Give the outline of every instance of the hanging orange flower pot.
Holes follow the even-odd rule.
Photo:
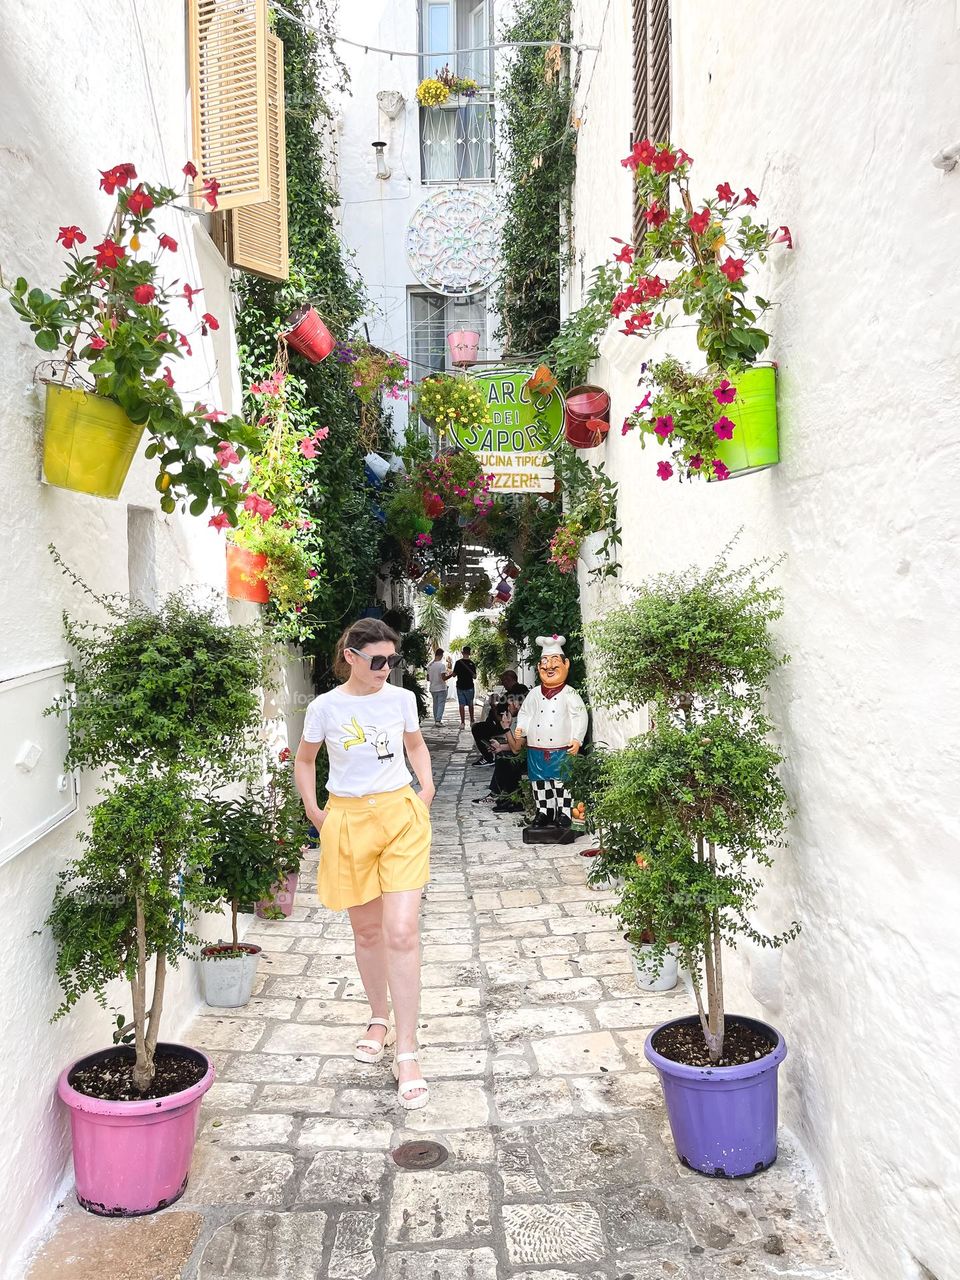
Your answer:
[[[262,574],[266,567],[267,559],[265,555],[251,552],[229,541],[226,545],[227,577],[227,594],[229,598],[257,603],[266,603],[270,597],[268,588]]]

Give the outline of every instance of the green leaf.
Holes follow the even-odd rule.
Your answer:
[[[57,350],[60,345],[60,339],[58,333],[48,330],[40,330],[35,336],[35,342],[38,348],[45,351],[50,352]]]

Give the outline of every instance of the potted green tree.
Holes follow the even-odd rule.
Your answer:
[[[699,373],[672,359],[644,368],[645,397],[624,422],[624,434],[634,428],[670,450],[671,460],[662,459],[656,468],[660,477],[723,479],[774,465],[778,460],[775,368],[757,363],[771,341],[763,322],[771,304],[748,288],[749,273],[777,246],[794,247],[789,229],[754,220],[759,197],[748,187],[738,194],[727,181],[717,185],[715,198],[694,200],[690,185],[691,160],[682,149],[640,140],[622,164],[634,170],[646,227],[641,245],[622,243],[615,259],[622,269],[621,287],[611,302],[611,315],[624,322],[621,333],[642,336],[660,332],[682,315],[695,318],[697,342],[708,365]]]
[[[771,865],[770,848],[781,844],[790,808],[779,776],[780,754],[769,740],[773,729],[762,709],[767,677],[784,660],[775,654],[768,628],[781,612],[780,593],[767,582],[772,566],[765,560],[740,568],[729,568],[725,553],[709,568],[656,578],[640,587],[630,603],[589,628],[595,659],[594,698],[622,713],[650,708],[652,727],[619,753],[611,786],[599,805],[604,819],[634,833],[640,858],[631,875],[627,904],[647,918],[661,952],[674,939],[681,963],[691,974],[697,1014],[658,1027],[648,1039],[646,1053],[660,1073],[678,1154],[690,1167],[712,1175],[734,1177],[759,1171],[776,1159],[777,1068],[787,1052],[782,1036],[768,1025],[726,1012],[724,997],[722,950],[742,936],[761,946],[781,946],[800,931],[796,922],[779,935],[764,934],[751,919],[761,885],[760,872]]]
[[[262,798],[261,811],[264,822],[272,840],[280,851],[280,872],[266,894],[256,902],[255,910],[258,917],[265,919],[288,918],[293,912],[300,871],[301,855],[309,830],[295,786],[289,747],[280,751],[278,764],[270,768],[266,781],[261,788]]]
[[[57,974],[65,996],[54,1017],[63,1017],[88,992],[104,1007],[111,982],[124,978],[130,985],[131,1017],[115,1034],[115,1045],[79,1059],[61,1073],[57,1092],[70,1110],[78,1202],[95,1213],[122,1216],[149,1212],[175,1201],[186,1187],[201,1099],[215,1076],[211,1061],[196,1049],[160,1041],[166,972],[199,943],[190,926],[198,913],[215,905],[203,871],[211,851],[206,801],[210,786],[228,779],[247,751],[258,726],[263,663],[260,638],[253,629],[223,625],[210,608],[176,595],[166,600],[155,613],[115,598],[93,598],[105,612],[104,622],[65,621],[65,636],[73,651],[64,676],[72,691],[67,768],[100,770],[100,798],[91,810],[89,830],[81,834],[82,853],[62,870],[48,921],[58,949]]]
[[[217,318],[194,303],[201,290],[185,283],[176,267],[178,242],[156,227],[156,214],[185,195],[181,190],[138,182],[134,165],[124,163],[102,173],[100,188],[117,199],[109,233],[86,254],[82,248],[88,238],[78,226],[61,226],[57,239],[69,253],[67,273],[52,296],[18,277],[9,289],[11,306],[32,331],[36,345],[53,358],[48,364],[43,462],[44,478],[53,485],[108,498],[117,498],[145,429],[150,439],[145,456],[158,459],[157,490],[162,511],[172,514],[179,504],[196,516],[214,507],[213,523],[234,524],[242,489],[213,459],[223,447],[239,455],[258,446],[257,433],[243,420],[197,402],[187,409],[177,392],[171,366],[192,348],[190,338],[220,328]],[[204,183],[203,197],[215,209],[218,184],[212,178]],[[172,316],[175,302],[190,328],[184,329]],[[197,174],[193,164],[184,166],[187,186]]]
[[[229,905],[231,917],[231,939],[204,946],[200,953],[200,968],[207,1004],[219,1007],[239,1007],[249,1002],[256,977],[260,946],[239,941],[239,912],[262,902],[273,903],[279,886],[286,884],[293,856],[299,871],[299,851],[307,835],[307,825],[292,785],[289,749],[284,749],[268,770],[266,778],[248,786],[246,794],[237,798],[211,800],[207,817],[212,852],[203,874],[210,891]]]

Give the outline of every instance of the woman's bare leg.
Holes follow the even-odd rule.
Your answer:
[[[416,1051],[420,990],[420,957],[419,920],[421,889],[387,893],[383,894],[382,931],[385,948],[387,979],[393,1004],[396,1028],[396,1050],[397,1054]],[[421,1074],[417,1062],[398,1063],[400,1084]],[[410,1095],[415,1098],[423,1091],[418,1089]]]
[[[363,986],[369,1002],[372,1016],[388,1018],[389,1012],[387,973],[387,960],[383,930],[383,897],[350,909],[348,913],[354,934],[355,954]],[[384,1041],[388,1030],[378,1025],[367,1027],[363,1038]],[[361,1048],[360,1053],[369,1052],[372,1058],[372,1051]]]

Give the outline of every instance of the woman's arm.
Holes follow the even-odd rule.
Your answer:
[[[302,738],[295,757],[294,776],[295,784],[302,800],[307,818],[319,831],[327,815],[327,811],[318,807],[316,788],[316,759],[321,743],[308,742]]]
[[[421,787],[420,796],[426,805],[430,806],[435,795],[435,787],[432,774],[432,764],[429,749],[420,730],[404,733],[404,745],[407,757]]]

